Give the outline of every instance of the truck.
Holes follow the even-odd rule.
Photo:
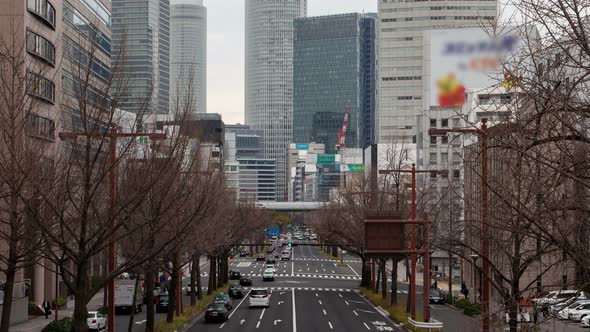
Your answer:
[[[135,291],[136,280],[115,280],[115,313],[131,313],[131,309],[135,312],[142,312],[143,296],[143,292],[140,287],[136,293]],[[141,287],[141,282],[137,285]],[[135,302],[133,299],[135,293]]]

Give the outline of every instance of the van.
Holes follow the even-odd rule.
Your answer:
[[[259,306],[268,307],[270,306],[270,292],[268,289],[264,288],[253,288],[250,290],[249,297],[249,306],[251,307],[255,307]]]

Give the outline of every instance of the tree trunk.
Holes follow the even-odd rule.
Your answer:
[[[362,266],[361,273],[361,287],[366,288],[370,288],[371,280],[370,269],[368,265],[368,261],[364,255],[361,255]]]
[[[382,259],[381,261],[381,265],[382,265],[381,269],[382,277],[381,275],[382,289],[382,298],[385,299],[386,299],[387,293],[387,272],[386,267],[387,259]]]
[[[207,295],[211,295],[217,288],[216,286],[217,276],[217,258],[213,256],[210,256],[210,265],[209,282],[208,286]]]
[[[338,257],[338,247],[336,246],[332,246],[332,256],[337,257]]]
[[[145,273],[146,284],[145,289],[146,287],[146,323],[145,332],[153,332],[155,328],[155,319],[154,296],[154,285],[155,273],[151,266],[151,262],[148,262],[148,267]]]
[[[391,299],[391,303],[389,304],[393,305],[398,303],[397,292],[397,286],[398,262],[394,260],[392,262],[392,271],[391,273],[392,277],[391,292],[392,292]]]
[[[196,272],[197,267],[195,267],[199,265],[199,255],[193,253],[192,258],[192,264],[190,274],[190,286],[189,290],[190,294],[190,302],[191,306],[195,306],[196,304],[196,289],[195,285],[196,277],[197,270]]]
[[[201,256],[197,255],[199,257],[198,262],[194,267],[195,271],[196,283],[196,290],[197,298],[201,301],[203,296],[202,291],[202,285],[201,274],[200,261],[200,257]]]
[[[373,291],[376,295],[379,291],[379,285],[381,278],[382,273],[381,272],[381,264],[377,264],[378,266],[378,268],[376,280],[374,286]]]
[[[412,280],[411,276],[407,279],[409,279],[409,285],[407,297],[406,306],[406,313],[410,313],[411,305],[412,307],[410,292],[413,286],[412,284]],[[407,266],[406,264],[406,273],[407,271]]]
[[[170,287],[168,293],[169,302],[168,305],[168,310],[166,320],[168,323],[172,323],[173,321],[176,308],[176,301],[177,303],[176,294],[176,289],[178,282],[179,278],[178,271],[179,273],[179,268],[178,254],[173,254],[172,269],[170,284]]]
[[[128,332],[132,332],[133,330],[134,320],[136,309],[137,304],[136,301],[137,294],[139,287],[139,280],[140,280],[138,275],[136,275],[135,278],[135,285],[133,295],[132,303],[132,307],[129,319],[128,326]]]
[[[10,324],[10,318],[12,306],[13,289],[14,285],[16,270],[16,244],[11,238],[11,242],[9,252],[8,263],[5,271],[6,275],[6,281],[4,291],[2,314],[2,319],[0,327],[0,331],[4,332],[8,332]]]
[[[78,263],[77,269],[76,288],[74,293],[76,298],[73,319],[73,332],[88,332],[87,318],[88,314],[87,305],[91,296],[89,293],[89,285],[87,284],[89,279],[88,272],[88,260],[81,259]],[[106,283],[103,287],[107,287]],[[79,246],[82,247],[83,243]]]

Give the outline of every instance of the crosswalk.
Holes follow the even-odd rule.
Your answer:
[[[294,290],[303,291],[319,291],[350,292],[355,290],[352,288],[340,288],[306,287],[267,287],[261,286],[263,287],[255,287],[253,288],[264,288],[268,289],[272,292],[273,291],[290,291]],[[406,290],[397,290],[397,294],[407,294],[410,293]],[[243,287],[243,290],[248,291],[253,287],[247,287]],[[208,287],[202,287],[202,291],[207,291]],[[387,292],[391,293],[391,289]],[[417,294],[421,294],[421,292],[417,292]]]
[[[296,274],[280,273],[275,275],[275,277],[285,277],[304,278],[327,279],[334,279],[355,280],[361,280],[360,276],[346,275],[333,275],[311,274]],[[246,276],[251,277],[262,277],[262,273],[255,273],[251,274],[247,274]],[[201,273],[201,277],[207,277],[210,275],[207,273]]]

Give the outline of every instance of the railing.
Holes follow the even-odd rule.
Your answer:
[[[424,322],[416,321],[410,318],[408,318],[408,322],[413,326],[415,327],[428,329],[428,331],[432,331],[433,329],[435,330],[444,328],[443,327],[443,323],[431,318],[429,322]]]

